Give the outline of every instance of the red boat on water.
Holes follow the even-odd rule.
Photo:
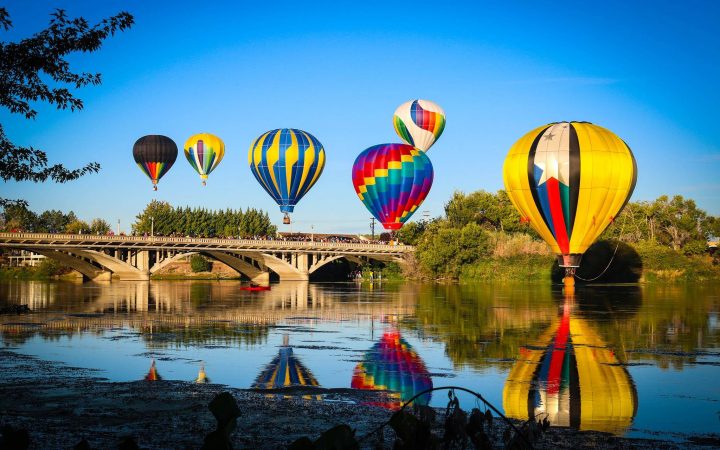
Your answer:
[[[269,286],[249,285],[251,286],[242,286],[241,285],[240,290],[251,291],[267,291],[271,290],[271,287]]]

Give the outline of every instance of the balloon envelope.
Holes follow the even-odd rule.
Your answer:
[[[325,162],[325,152],[321,143],[311,134],[301,130],[293,129],[276,129],[265,133],[256,139],[250,147],[248,157],[250,168],[256,179],[280,207],[281,211],[287,213],[292,212],[298,201],[309,191],[319,178],[323,170]]]
[[[423,202],[431,188],[434,174],[432,164],[425,153],[409,145],[403,144],[382,144],[368,148],[357,157],[352,170],[353,183],[357,194],[366,207],[382,224],[387,230],[397,230],[406,222]]]
[[[627,144],[610,131],[599,126],[585,122],[563,122],[545,125],[528,133],[513,145],[504,163],[504,183],[510,199],[521,215],[522,219],[531,225],[558,255],[562,267],[578,267],[582,254],[617,216],[629,199],[636,184],[637,168],[635,159]]]
[[[402,140],[408,144],[420,149],[426,151],[435,143],[442,133],[445,127],[445,114],[443,109],[438,105],[431,101],[418,99],[406,102],[399,106],[395,112],[393,122],[396,132]]]
[[[155,187],[162,176],[167,173],[174,163],[177,157],[178,150],[177,146],[172,139],[162,135],[147,135],[137,140],[133,147],[133,156],[135,161],[143,172],[150,178]]]
[[[207,133],[201,133],[192,136],[185,142],[184,149],[185,156],[190,164],[200,175],[202,180],[206,180],[209,174],[214,170],[224,157],[225,150],[225,146],[222,140],[217,136]]]

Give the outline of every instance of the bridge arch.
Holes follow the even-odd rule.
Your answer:
[[[150,271],[137,268],[130,264],[112,256],[102,252],[94,250],[83,250],[73,249],[72,252],[80,256],[93,260],[98,264],[108,269],[122,280],[149,280]]]
[[[110,272],[89,262],[82,258],[73,255],[69,253],[55,250],[32,248],[28,248],[28,250],[59,262],[63,265],[69,267],[78,272],[88,279],[93,280],[108,280],[112,277]]]
[[[235,255],[219,251],[205,251],[201,253],[206,254],[212,258],[224,263],[238,272],[250,278],[254,283],[261,284],[267,284],[270,280],[268,271],[256,267]]]
[[[272,254],[264,253],[246,253],[246,255],[262,264],[277,274],[281,280],[298,281],[309,281],[307,269],[307,254],[296,255],[301,261],[295,261],[295,264],[291,264],[293,256],[290,257],[291,262],[287,262],[281,253],[279,257]]]

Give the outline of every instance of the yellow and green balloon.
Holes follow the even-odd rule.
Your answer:
[[[185,142],[184,151],[186,158],[190,164],[198,173],[202,180],[202,184],[205,185],[209,174],[215,169],[224,157],[225,150],[225,146],[222,140],[218,137],[212,134],[206,133],[200,133],[192,136]]]

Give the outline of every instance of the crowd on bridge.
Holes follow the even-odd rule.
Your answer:
[[[360,236],[353,235],[327,234],[303,233],[278,233],[274,236],[262,235],[256,235],[245,237],[216,235],[212,236],[201,235],[199,236],[191,234],[184,235],[180,233],[172,233],[168,235],[164,235],[160,233],[153,233],[155,237],[201,238],[230,239],[243,239],[269,241],[313,242],[332,243],[363,244],[403,245],[396,241],[388,241],[376,239],[370,239]],[[143,233],[142,237],[149,237],[148,233]],[[131,236],[140,236],[133,232]],[[109,232],[108,235],[112,235],[115,233]],[[120,235],[124,236],[126,234],[122,233]]]

